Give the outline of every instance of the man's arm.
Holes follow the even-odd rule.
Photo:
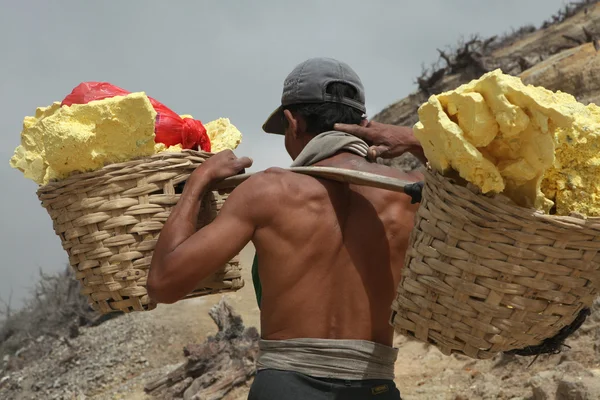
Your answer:
[[[391,158],[398,157],[407,152],[411,153],[423,163],[427,162],[422,146],[414,136],[411,128],[379,123],[373,121],[359,125],[345,124],[335,124],[334,129],[354,135],[368,142],[371,146],[369,150],[369,158],[374,160],[378,157],[387,158]]]
[[[245,183],[236,188],[227,199],[216,219],[196,232],[196,225],[202,198],[211,185],[227,176],[233,175],[252,163],[246,159],[238,159],[234,156],[228,160],[223,156],[214,155],[217,159],[198,168],[188,180],[178,203],[173,209],[162,230],[154,251],[147,283],[149,295],[154,301],[161,303],[174,303],[194,290],[200,282],[224,265],[243,249],[252,238],[255,228],[252,211],[250,193]]]

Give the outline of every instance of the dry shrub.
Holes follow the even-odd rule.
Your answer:
[[[3,319],[0,329],[0,358],[16,356],[21,360],[21,364],[26,364],[29,358],[45,353],[47,349],[40,349],[43,344],[48,345],[49,341],[39,340],[43,336],[68,342],[68,338],[73,338],[79,335],[79,328],[83,326],[94,326],[120,314],[114,313],[103,316],[91,309],[85,296],[80,294],[80,284],[75,278],[73,270],[68,265],[65,270],[56,274],[46,274],[41,271],[39,279],[22,308],[17,311],[11,309],[10,299],[6,301],[0,301],[3,308],[0,313]]]

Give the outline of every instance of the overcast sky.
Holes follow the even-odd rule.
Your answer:
[[[12,287],[14,291],[13,303],[20,301],[34,283],[39,269],[50,272],[65,268],[67,256],[52,228],[50,217],[41,206],[35,194],[37,186],[7,164],[19,142],[23,117],[34,114],[35,108],[59,101],[83,80],[108,81],[130,91],[143,91],[180,114],[190,114],[205,122],[226,116],[243,132],[243,142],[235,154],[251,156],[255,161],[253,172],[271,166],[289,166],[290,160],[284,150],[282,137],[265,135],[260,128],[264,120],[279,102],[283,80],[295,65],[309,57],[326,56],[343,60],[354,68],[365,85],[368,112],[370,116],[415,90],[414,80],[421,70],[421,64],[436,61],[437,49],[453,44],[462,37],[477,33],[486,37],[528,24],[538,25],[567,2],[563,0],[412,0],[310,0],[296,1],[274,0],[249,1],[235,0],[203,1],[126,0],[96,1],[0,0],[0,178],[3,190],[0,211],[0,297],[7,298]]]

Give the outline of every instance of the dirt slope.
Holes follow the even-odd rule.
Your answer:
[[[53,342],[52,351],[18,371],[10,371],[0,374],[0,399],[43,399],[127,399],[138,400],[155,398],[146,395],[143,390],[144,384],[176,368],[184,359],[182,349],[186,344],[203,342],[206,336],[217,332],[207,312],[222,296],[216,295],[159,307],[152,312],[131,314],[111,320],[97,327],[83,329],[81,335],[67,343],[61,339],[43,338]],[[541,357],[528,369],[528,363],[532,360],[498,356],[494,360],[478,361],[459,356],[445,357],[436,348],[399,336],[395,340],[400,351],[396,366],[396,381],[405,399],[412,400],[509,399],[600,398],[600,319],[597,311],[576,336],[567,342],[572,348],[559,355]],[[225,295],[233,306],[242,316],[247,326],[259,326],[259,314],[251,284],[250,270],[253,249],[249,246],[241,253],[246,286],[238,292]],[[246,399],[249,383],[230,392],[226,400]],[[559,385],[562,390],[570,390],[589,397],[554,397]]]

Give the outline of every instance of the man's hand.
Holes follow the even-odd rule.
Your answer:
[[[199,166],[190,177],[190,179],[197,179],[196,176],[201,176],[208,179],[213,184],[221,181],[227,178],[244,172],[245,168],[249,168],[253,162],[250,158],[246,157],[237,158],[231,150],[223,150],[208,159]]]
[[[407,152],[411,153],[425,163],[426,161],[421,145],[414,136],[411,128],[380,123],[371,121],[371,122],[365,121],[359,125],[347,124],[335,124],[333,129],[348,133],[358,137],[370,144],[369,154],[368,152],[369,159],[374,160],[379,157],[384,158],[391,158],[398,157]]]

